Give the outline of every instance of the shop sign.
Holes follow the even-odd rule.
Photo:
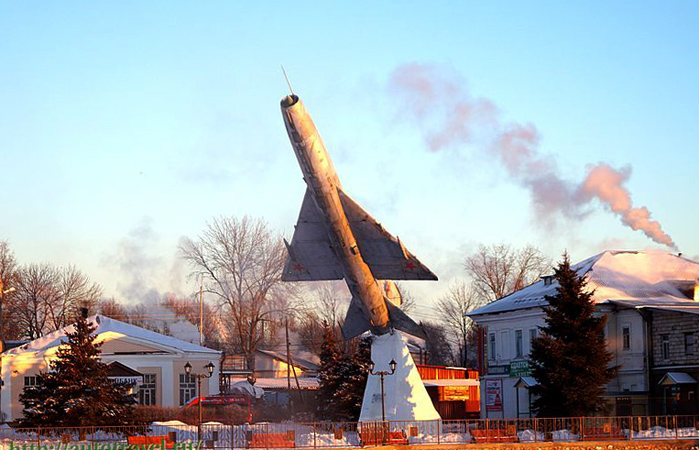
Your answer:
[[[506,365],[489,365],[488,368],[488,374],[491,375],[508,375],[510,371],[510,365],[508,364]]]
[[[510,364],[509,376],[514,378],[518,378],[522,377],[531,376],[531,372],[529,362],[525,360],[519,361],[512,361]]]
[[[442,398],[439,400],[446,401],[466,401],[470,400],[470,390],[468,386],[444,386],[442,392]]]

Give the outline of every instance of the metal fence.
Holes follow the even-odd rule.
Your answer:
[[[411,444],[467,444],[471,443],[639,440],[699,439],[699,416],[635,416],[627,417],[540,418],[421,421],[399,421],[348,423],[327,422],[305,423],[263,423],[240,425],[226,425],[218,423],[204,423],[200,427],[173,422],[168,422],[129,426],[61,428],[35,428],[31,429],[0,427],[1,450],[149,450],[171,449],[194,450],[200,441],[202,448],[221,449],[256,448],[321,448]]]

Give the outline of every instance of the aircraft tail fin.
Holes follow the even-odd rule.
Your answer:
[[[360,306],[361,301],[357,298],[353,297],[350,304],[345,320],[341,327],[343,338],[347,340],[351,339],[371,329],[371,326]]]
[[[358,298],[353,297],[344,322],[342,325],[342,334],[344,339],[348,340],[360,335],[365,332],[371,330],[371,324],[364,313],[361,306],[361,302]],[[391,301],[385,300],[391,325],[395,328],[411,335],[423,339],[427,339],[426,335],[422,327],[414,321],[410,317]]]
[[[426,340],[427,337],[422,327],[419,325],[397,306],[390,301],[386,301],[386,303],[391,324],[394,328],[402,331],[416,337]]]

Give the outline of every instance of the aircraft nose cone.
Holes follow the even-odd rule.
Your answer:
[[[298,100],[298,96],[292,94],[284,97],[281,102],[281,106],[287,108],[293,106]]]

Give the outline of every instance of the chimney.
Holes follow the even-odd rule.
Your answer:
[[[695,302],[699,302],[699,278],[695,279],[694,292],[693,298]]]

